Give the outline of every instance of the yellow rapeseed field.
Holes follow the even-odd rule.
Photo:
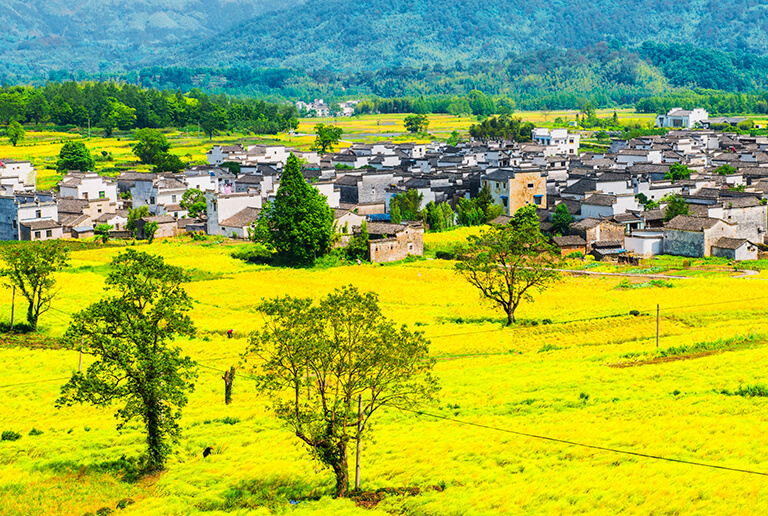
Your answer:
[[[524,436],[508,431],[733,468],[768,472],[767,445],[763,430],[768,413],[764,399],[721,395],[742,385],[766,383],[768,351],[761,336],[768,335],[762,280],[732,278],[726,273],[671,281],[671,287],[621,288],[619,277],[568,277],[520,308],[518,326],[504,329],[502,316],[452,271],[452,261],[428,260],[385,266],[366,264],[323,269],[284,269],[246,264],[232,258],[233,245],[168,240],[138,247],[191,271],[194,281],[188,285],[198,337],[178,342],[200,365],[197,386],[182,417],[183,437],[165,473],[133,482],[120,478],[117,462],[140,454],[145,446],[136,425],[118,434],[112,412],[87,406],[54,409],[58,388],[79,363],[75,352],[6,346],[0,348],[4,371],[0,385],[4,402],[0,429],[22,433],[20,441],[0,441],[0,513],[12,515],[82,514],[133,500],[120,514],[362,514],[394,512],[421,515],[454,514],[758,514],[768,511],[764,477],[627,455]],[[423,491],[415,497],[388,496],[376,509],[359,508],[349,500],[332,500],[333,476],[310,459],[294,437],[275,420],[247,377],[236,378],[233,405],[224,405],[222,371],[238,363],[249,332],[262,324],[253,307],[263,298],[286,294],[316,298],[349,283],[378,293],[386,315],[428,335],[442,387],[439,404],[421,408],[446,420],[394,410],[382,412],[361,456],[364,490],[418,485]],[[58,276],[59,295],[41,321],[42,333],[54,337],[64,332],[71,313],[100,298],[109,262],[120,246],[73,252],[71,267]],[[633,367],[610,367],[640,352],[655,356],[656,304],[660,305],[660,349],[755,334],[755,340],[734,350]],[[427,245],[450,244],[473,230],[426,235]],[[3,288],[0,299],[4,319],[9,317],[11,292]],[[206,446],[214,446],[214,454],[204,461],[200,455]],[[236,338],[225,338],[231,328]]]

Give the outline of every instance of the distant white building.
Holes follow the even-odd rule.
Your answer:
[[[536,128],[532,132],[532,140],[538,145],[545,147],[544,156],[565,155],[578,155],[580,136],[579,134],[572,134],[568,133],[567,129],[558,129]]]
[[[685,128],[690,129],[696,126],[697,124],[702,125],[702,122],[708,120],[708,113],[705,109],[697,108],[690,110],[684,110],[681,108],[674,108],[665,115],[661,114],[656,116],[656,127],[673,128]]]
[[[4,160],[0,162],[0,184],[7,195],[13,195],[14,192],[34,191],[36,188],[36,168],[28,161]]]
[[[107,199],[113,202],[118,202],[118,185],[114,180],[106,178],[95,173],[83,173],[74,171],[70,171],[62,180],[59,186],[59,192],[61,197],[71,197],[77,199],[95,200],[96,199]]]

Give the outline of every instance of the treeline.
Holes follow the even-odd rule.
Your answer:
[[[216,131],[229,128],[261,134],[274,134],[297,126],[298,111],[292,104],[278,104],[252,99],[237,99],[224,94],[210,95],[198,89],[194,89],[185,94],[180,91],[150,89],[128,84],[120,84],[113,82],[90,82],[80,83],[68,81],[61,83],[49,83],[42,87],[27,87],[17,86],[0,88],[0,123],[8,125],[11,121],[40,124],[50,122],[57,125],[91,126],[104,128],[108,135],[116,128],[123,130],[142,128],[187,127],[199,124],[210,135]]]
[[[710,115],[748,113],[768,113],[768,92],[755,93],[751,94],[733,93],[713,90],[695,89],[697,90],[682,91],[671,93],[661,96],[654,96],[639,100],[636,104],[637,111],[644,113],[665,113],[676,106],[684,109],[692,109],[698,107],[706,109]]]

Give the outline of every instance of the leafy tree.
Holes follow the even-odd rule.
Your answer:
[[[404,125],[407,131],[411,133],[422,133],[426,132],[429,125],[429,120],[426,114],[418,114],[416,115],[410,115],[404,118]]]
[[[157,157],[169,150],[170,146],[165,135],[156,129],[145,128],[137,130],[133,137],[138,141],[131,147],[134,153],[142,163],[149,164],[155,164]]]
[[[95,228],[96,232],[100,232],[102,243],[106,244],[109,240],[110,236],[110,231],[115,227],[109,224],[104,223],[96,226]]]
[[[5,268],[0,269],[0,276],[4,277],[9,284],[19,290],[28,303],[27,320],[34,332],[37,328],[39,316],[49,310],[52,300],[57,293],[54,289],[56,281],[54,275],[68,264],[68,250],[57,242],[37,241],[23,244],[0,246],[0,256],[5,264]]]
[[[158,223],[155,221],[149,221],[144,226],[144,233],[147,239],[149,244],[153,243],[155,236],[156,232],[159,227]]]
[[[673,163],[670,167],[669,171],[665,174],[664,178],[671,180],[674,184],[674,181],[682,179],[690,179],[691,170],[685,165],[681,163]]]
[[[461,198],[457,205],[457,210],[458,220],[461,225],[467,226],[471,226],[483,224],[485,221],[485,215],[482,209],[478,207],[477,199],[471,199]]]
[[[27,115],[30,119],[34,120],[37,125],[39,125],[41,121],[48,119],[50,110],[50,106],[42,91],[37,90],[28,98],[26,110]]]
[[[6,133],[11,143],[15,148],[18,142],[24,140],[25,136],[25,131],[21,124],[17,120],[12,120],[6,129]]]
[[[402,216],[399,202],[395,202],[393,198],[390,203],[390,214],[391,222],[395,224],[400,224],[402,220]]]
[[[318,150],[323,154],[327,152],[328,150],[333,151],[333,146],[338,144],[343,133],[343,129],[330,124],[323,124],[321,123],[314,126],[316,136],[313,149]]]
[[[718,167],[714,170],[715,173],[721,175],[725,176],[726,175],[731,175],[736,173],[737,169],[729,165],[725,164]]]
[[[103,407],[122,402],[116,413],[120,428],[137,418],[143,424],[147,443],[147,470],[163,470],[172,444],[179,439],[181,410],[187,404],[187,392],[194,389],[195,363],[171,342],[177,335],[192,336],[196,330],[187,313],[193,305],[183,286],[190,278],[183,269],[165,264],[162,258],[129,249],[111,261],[112,270],[107,277],[105,290],[112,295],[75,314],[63,340],[66,347],[93,356],[94,360],[84,372],[75,372],[61,390],[61,396],[56,403],[59,408],[81,402]]]
[[[552,233],[559,234],[564,236],[569,234],[570,230],[570,225],[574,220],[565,203],[559,203],[555,209],[552,219]]]
[[[226,168],[230,172],[238,177],[241,173],[241,164],[237,162],[232,161],[222,162],[221,167]]]
[[[181,199],[180,204],[183,209],[187,210],[190,217],[195,218],[206,213],[207,205],[205,194],[200,189],[191,188],[186,190]]]
[[[421,209],[421,204],[423,200],[423,195],[413,188],[404,193],[397,193],[390,202],[390,208],[393,203],[398,203],[403,220],[417,220]]]
[[[221,130],[225,129],[228,121],[226,112],[221,107],[216,106],[206,112],[205,112],[200,120],[200,125],[205,133],[210,139]]]
[[[453,130],[450,136],[447,140],[447,143],[454,146],[464,141],[460,134],[457,130]]]
[[[678,215],[689,215],[689,207],[685,200],[685,198],[679,195],[668,195],[663,197],[661,202],[668,202],[665,211],[664,222],[668,222]]]
[[[360,233],[356,234],[351,238],[346,250],[347,257],[352,260],[361,259],[366,259],[368,253],[369,235],[366,221],[363,221],[361,227]]]
[[[461,252],[464,259],[456,264],[455,270],[479,290],[482,297],[502,308],[507,316],[507,326],[515,323],[515,312],[520,303],[524,300],[532,301],[531,291],[536,290],[541,291],[549,287],[559,277],[555,269],[560,259],[559,253],[541,234],[537,228],[531,228],[529,217],[520,217],[520,224],[493,225],[479,234],[468,237],[468,245]]]
[[[155,158],[155,166],[153,171],[157,173],[167,172],[174,173],[180,173],[187,167],[178,156],[172,153],[164,152],[156,155]]]
[[[315,188],[307,184],[301,172],[299,162],[295,155],[291,154],[287,161],[275,199],[267,215],[272,244],[276,250],[279,258],[290,264],[299,265],[313,265],[317,257],[326,253],[329,248],[333,232],[334,212],[328,205],[324,196]]]
[[[508,223],[517,227],[530,229],[538,232],[539,228],[539,221],[535,205],[530,204],[521,207],[515,212],[510,222]]]
[[[126,228],[129,231],[135,236],[136,230],[136,222],[143,217],[147,217],[151,214],[149,214],[148,206],[144,205],[136,208],[129,208],[128,210]]]
[[[533,128],[533,124],[529,122],[524,122],[518,117],[513,117],[506,115],[502,115],[497,117],[488,118],[478,125],[473,124],[469,130],[470,136],[477,139],[486,140],[511,140],[519,142],[526,142],[531,140]]]
[[[61,173],[72,170],[87,171],[93,170],[95,165],[95,161],[85,144],[81,142],[67,142],[62,146],[57,163],[57,171]]]
[[[336,497],[347,496],[349,484],[347,449],[350,440],[367,435],[372,417],[382,406],[412,408],[418,404],[432,399],[438,390],[437,380],[430,375],[435,361],[429,358],[428,345],[422,334],[397,325],[382,314],[376,294],[359,292],[356,288],[350,286],[338,289],[324,298],[315,306],[310,299],[286,297],[263,301],[256,309],[269,320],[263,329],[251,333],[247,356],[255,357],[258,390],[270,396],[275,414],[309,449],[310,453],[325,466],[332,469],[336,478]],[[358,399],[362,404],[361,420],[358,426]],[[312,395],[305,399],[308,388]]]

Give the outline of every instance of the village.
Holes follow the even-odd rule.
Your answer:
[[[755,260],[768,230],[766,203],[768,188],[768,138],[747,136],[710,129],[705,110],[674,110],[657,118],[658,125],[672,128],[665,136],[646,136],[628,140],[614,140],[604,152],[579,152],[580,136],[565,129],[534,128],[531,143],[479,139],[450,146],[447,142],[355,144],[334,154],[295,150],[282,145],[213,145],[207,154],[208,165],[188,167],[182,174],[162,174],[126,171],[113,179],[89,172],[69,171],[54,191],[36,191],[36,170],[29,161],[5,161],[0,168],[0,240],[39,240],[94,237],[101,225],[111,226],[111,236],[145,238],[144,225],[157,223],[156,238],[170,237],[191,231],[246,240],[264,204],[275,197],[283,167],[292,152],[301,160],[304,178],[325,196],[336,217],[335,227],[342,246],[367,221],[370,260],[378,263],[423,254],[424,221],[404,221],[393,224],[390,218],[390,200],[413,189],[421,198],[420,210],[430,203],[447,203],[455,211],[460,199],[473,199],[486,187],[503,213],[491,223],[504,224],[523,206],[535,205],[542,232],[567,255],[591,255],[598,259],[630,260],[664,254],[694,257],[720,256],[735,260]],[[193,218],[180,202],[189,188],[205,192],[206,212]],[[126,230],[129,210],[146,206],[148,214],[135,222],[135,233]],[[554,214],[567,210],[568,227],[553,223]],[[669,217],[668,204],[677,201],[678,214]],[[237,163],[240,173],[234,174],[225,164]],[[688,171],[680,177],[675,170]]]

